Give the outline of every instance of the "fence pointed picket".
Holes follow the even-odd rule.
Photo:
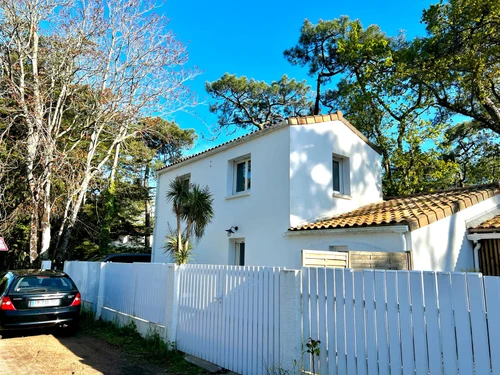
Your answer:
[[[454,375],[458,373],[457,364],[457,349],[455,337],[455,329],[453,309],[453,303],[451,291],[451,275],[448,273],[437,273],[437,279],[439,302],[439,307],[440,327],[442,343],[443,356],[444,374],[447,375]]]
[[[336,319],[335,312],[336,310],[334,272],[332,268],[327,268],[325,276],[326,280],[326,293],[327,313],[326,322],[327,326],[324,328],[327,332],[328,348],[327,346],[328,375],[337,375],[337,364],[336,341]]]
[[[354,304],[354,296],[353,273],[352,269],[345,269],[344,275],[345,301],[345,317],[346,343],[347,365],[347,375],[356,374],[356,359],[355,336]]]
[[[456,333],[458,362],[461,375],[474,375],[471,330],[469,308],[466,279],[465,273],[454,273],[451,275],[452,283],[452,294]]]
[[[366,363],[367,359],[365,348],[365,304],[363,275],[362,271],[354,272],[355,320],[355,330],[357,362],[357,375],[366,375],[367,373]]]
[[[259,297],[259,276],[258,267],[254,267],[253,282],[253,305],[252,322],[253,320],[252,329],[252,336],[253,340],[252,345],[252,350],[253,354],[252,359],[252,373],[258,373],[258,361],[257,361],[259,354],[259,337],[258,333],[259,317],[258,315],[259,311],[259,303],[258,305]]]
[[[429,362],[429,371],[430,375],[442,375],[443,372],[442,367],[442,350],[440,344],[438,313],[437,299],[436,282],[436,277],[435,272],[430,272],[426,271],[423,275],[424,287],[425,309],[425,315],[427,330],[428,356]]]
[[[398,291],[398,301],[400,316],[400,334],[402,358],[403,370],[403,375],[413,375],[415,366],[414,361],[414,347],[413,342],[412,321],[410,295],[409,276],[408,271],[397,271]]]
[[[376,304],[375,308],[376,312],[376,324],[377,338],[379,361],[379,371],[380,375],[390,375],[389,348],[388,338],[387,311],[387,298],[385,277],[386,277],[385,271],[375,270],[375,290]]]
[[[387,307],[388,332],[389,344],[389,351],[391,375],[397,375],[401,374],[402,367],[401,358],[400,324],[399,317],[398,292],[397,285],[397,271],[390,270],[386,272]]]
[[[302,312],[302,334],[304,345],[311,336],[311,314],[310,307],[311,295],[316,291],[313,289],[311,289],[310,274],[310,268],[304,268],[302,272]],[[310,356],[306,355],[303,355],[303,366],[305,371],[311,371],[311,367]]]
[[[471,324],[475,370],[475,374],[490,374],[490,362],[486,321],[485,306],[484,299],[482,278],[480,274],[468,273],[466,278],[467,278]],[[493,353],[493,355],[497,355],[497,353]]]
[[[365,327],[366,331],[366,341],[367,363],[367,371],[368,375],[378,375],[377,358],[376,326],[375,313],[374,274],[374,270],[365,270],[363,273],[364,290],[366,321]]]
[[[423,279],[423,275],[421,271],[410,271],[410,278],[411,301],[412,311],[412,318],[413,334],[415,357],[415,367],[416,375],[427,375],[429,372],[427,353],[427,340],[424,310]]]
[[[274,304],[274,331],[273,340],[274,344],[273,348],[274,348],[273,352],[274,354],[272,366],[275,368],[279,366],[281,361],[280,354],[280,268],[274,268]],[[299,359],[297,357],[297,362]]]
[[[488,321],[488,328],[490,351],[492,353],[491,360],[492,374],[496,375],[500,374],[500,350],[500,320],[497,318],[500,317],[500,277],[486,276],[484,279],[484,283],[486,300]]]
[[[320,341],[320,364],[317,372],[328,374],[327,355],[327,332],[326,309],[326,289],[325,268],[318,268],[318,294],[318,337]]]
[[[346,335],[345,328],[345,304],[344,281],[344,269],[334,269],[335,284],[336,304],[336,327],[337,325],[336,333],[337,341],[336,345],[337,349],[338,370],[338,374],[346,374],[347,372],[346,340],[345,335]]]

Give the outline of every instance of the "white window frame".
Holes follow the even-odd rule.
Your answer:
[[[191,180],[191,173],[187,173],[182,175],[177,176],[177,178],[178,178],[182,181],[187,181],[189,184]]]
[[[233,167],[232,165],[233,172],[232,193],[233,195],[248,194],[251,190],[251,178],[250,181],[250,188],[248,185],[248,166],[249,162],[251,165],[251,158],[250,156],[247,156],[233,160]],[[241,191],[237,191],[237,165],[244,163],[245,163],[245,183],[244,190]]]
[[[343,198],[350,199],[350,174],[349,157],[341,156],[336,154],[332,154],[332,188],[333,196],[335,196]],[[339,166],[338,170],[339,190],[334,189],[333,182],[334,180],[333,163],[337,162]]]
[[[333,156],[332,159],[332,188],[334,193],[343,194],[344,194],[343,190],[343,159],[339,157]],[[338,173],[339,189],[337,190],[334,188],[333,183],[336,177],[334,174],[333,169],[333,165],[335,162],[338,163]]]
[[[245,243],[246,242],[242,239],[235,241],[234,254],[234,265],[239,266],[244,266],[245,264],[246,247]],[[243,255],[241,252],[241,246],[243,243]],[[241,265],[241,262],[243,262],[243,265]]]

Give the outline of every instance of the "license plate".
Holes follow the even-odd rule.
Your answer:
[[[60,299],[50,299],[46,300],[35,300],[29,301],[29,307],[48,307],[59,306],[60,304]]]

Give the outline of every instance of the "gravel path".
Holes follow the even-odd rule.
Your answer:
[[[98,339],[80,334],[70,337],[63,337],[48,331],[4,335],[0,342],[0,374],[17,375],[63,375],[98,374],[115,375],[168,374],[168,372],[150,364],[144,363],[135,363],[114,347]]]

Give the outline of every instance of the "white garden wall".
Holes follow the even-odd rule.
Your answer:
[[[500,205],[500,194],[463,210],[462,210],[451,216],[440,220],[411,232],[411,250],[413,254],[413,265],[415,270],[456,271],[470,270],[474,268],[473,253],[473,243],[466,238],[467,230],[467,222],[484,213]]]
[[[236,267],[205,265],[125,264],[97,263],[91,268],[100,270],[98,295],[94,296],[92,282],[78,285],[82,294],[97,302],[97,316],[125,324],[131,320],[137,324],[142,334],[155,330],[163,334],[166,340],[176,341],[181,350],[243,375],[278,373],[302,373],[315,374],[416,375],[500,374],[500,324],[496,318],[500,315],[500,277],[483,277],[479,274],[408,271],[353,271],[349,269],[306,268],[301,270],[291,270],[262,267]],[[82,277],[90,266],[83,262],[67,262],[65,268],[73,279],[83,281]],[[309,356],[305,345],[309,339],[320,340],[318,356]]]

